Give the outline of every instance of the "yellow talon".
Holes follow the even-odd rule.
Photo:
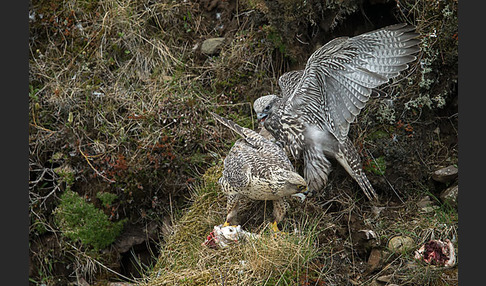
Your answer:
[[[274,221],[271,225],[271,227],[274,233],[274,236],[277,237],[280,235],[286,235],[289,233],[281,231],[278,227],[277,225],[277,221]]]
[[[226,221],[223,225],[223,227],[226,227],[230,225],[229,222]]]
[[[280,232],[281,232],[278,227],[277,225],[277,221],[275,221],[271,224],[273,225],[271,226],[273,231],[277,233]]]

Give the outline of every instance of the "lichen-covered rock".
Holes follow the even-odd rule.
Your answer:
[[[394,236],[388,243],[388,247],[391,251],[396,252],[403,252],[409,250],[413,248],[415,244],[414,240],[410,237],[406,236]]]
[[[458,174],[458,168],[454,167],[456,166],[451,166],[453,165],[437,170],[436,171],[432,173],[432,179],[438,182],[444,183],[448,183],[451,182],[457,178]]]
[[[221,46],[224,42],[225,38],[223,37],[221,37],[217,38],[212,38],[204,40],[201,46],[201,52],[204,54],[209,55],[213,55],[217,54],[220,50]]]
[[[458,199],[458,185],[454,185],[450,187],[441,192],[440,197],[441,201],[444,203],[448,204],[452,207],[457,207]]]

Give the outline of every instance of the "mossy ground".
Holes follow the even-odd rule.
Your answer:
[[[453,239],[457,248],[457,210],[443,205],[437,198],[446,185],[434,183],[428,174],[438,168],[457,163],[457,1],[326,1],[256,1],[60,1],[40,0],[30,2],[29,49],[29,116],[30,284],[64,285],[82,279],[94,284],[133,276],[122,271],[120,256],[111,245],[97,253],[79,241],[69,239],[54,218],[53,211],[60,206],[62,195],[69,190],[106,215],[112,224],[127,219],[126,225],[157,225],[161,253],[159,261],[139,268],[148,270],[147,284],[174,281],[183,274],[193,278],[192,286],[199,280],[222,285],[225,280],[272,285],[281,283],[309,285],[358,283],[371,284],[378,275],[394,274],[393,282],[403,285],[453,285],[457,274],[413,264],[410,252],[386,256],[381,269],[371,273],[365,272],[370,247],[358,243],[357,234],[363,228],[373,229],[381,239],[377,247],[385,248],[387,239],[397,234],[408,234],[419,244],[430,238]],[[231,132],[215,125],[208,111],[216,112],[250,128],[256,128],[251,103],[260,95],[278,92],[277,79],[283,72],[303,67],[309,55],[318,47],[336,36],[353,35],[402,20],[415,24],[422,40],[422,50],[417,61],[403,76],[383,88],[392,96],[371,101],[352,126],[350,136],[361,154],[370,180],[380,195],[384,209],[376,216],[374,210],[361,195],[358,188],[342,169],[336,166],[324,193],[301,204],[296,201],[282,226],[291,235],[275,239],[269,235],[253,248],[241,245],[234,251],[226,250],[219,252],[200,248],[200,243],[215,224],[220,224],[225,214],[225,199],[219,192],[214,180],[220,169],[222,160],[237,137]],[[243,227],[249,231],[265,233],[271,210],[261,201],[250,212]],[[219,55],[205,56],[199,52],[200,43],[208,37],[227,37]],[[416,203],[427,194],[438,208],[424,215]],[[238,260],[255,262],[239,276]],[[189,257],[186,266],[172,259],[183,254]],[[257,270],[258,262],[269,256],[264,269]],[[166,276],[152,276],[160,270],[168,271]],[[292,234],[295,228],[302,234]],[[202,277],[195,276],[200,269]]]

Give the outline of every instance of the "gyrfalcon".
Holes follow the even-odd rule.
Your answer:
[[[402,23],[389,26],[353,37],[340,37],[329,42],[314,52],[308,60],[305,69],[284,73],[279,79],[281,95],[267,95],[256,99],[253,106],[259,120],[281,146],[285,148],[296,160],[303,159],[304,175],[310,191],[321,191],[327,182],[331,164],[328,158],[335,158],[359,185],[369,200],[378,200],[377,194],[364,173],[358,152],[348,137],[349,128],[372,94],[383,93],[374,88],[386,83],[408,67],[409,63],[416,60],[420,42],[413,26]]]

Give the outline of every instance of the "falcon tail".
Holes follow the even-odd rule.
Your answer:
[[[251,129],[245,128],[230,120],[226,118],[220,116],[212,112],[210,112],[216,120],[232,130],[241,136],[250,144],[256,147],[260,147],[264,146],[268,144],[273,144],[273,143],[261,135]]]
[[[227,119],[216,114],[217,113],[210,112],[215,119],[219,122],[232,130],[244,138],[247,138],[248,134],[250,130],[246,128],[242,127],[236,123],[231,120]]]
[[[373,187],[369,181],[362,168],[361,160],[357,151],[354,146],[348,138],[344,143],[340,145],[340,153],[343,156],[336,156],[337,161],[341,164],[344,168],[358,184],[361,188],[366,196],[370,201],[378,201],[378,197]]]

